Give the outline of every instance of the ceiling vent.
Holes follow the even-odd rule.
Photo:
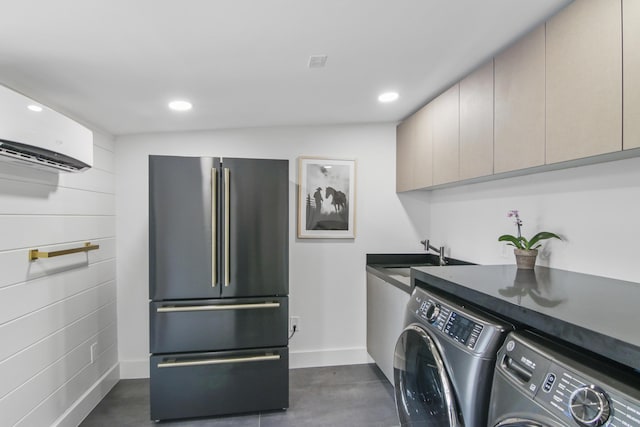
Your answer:
[[[313,55],[309,57],[308,68],[323,68],[325,67],[328,56],[326,55]]]
[[[43,169],[76,172],[88,169],[93,165],[93,133],[87,128],[65,116],[38,103],[19,93],[0,85],[0,160],[15,162]]]

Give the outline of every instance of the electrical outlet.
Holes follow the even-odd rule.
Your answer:
[[[289,331],[292,332],[294,331],[294,327],[295,327],[295,331],[298,332],[300,331],[300,317],[298,316],[291,316],[289,322]]]
[[[90,363],[93,364],[97,358],[97,342],[95,342],[91,344],[90,349]]]

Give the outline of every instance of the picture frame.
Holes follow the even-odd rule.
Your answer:
[[[298,178],[298,238],[347,239],[355,239],[356,175],[356,160],[335,159],[311,157],[299,157],[298,162],[299,171]]]

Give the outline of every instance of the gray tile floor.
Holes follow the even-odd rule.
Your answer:
[[[169,427],[357,427],[391,427],[399,424],[396,414],[393,393],[393,387],[375,364],[296,369],[290,371],[290,406],[288,410],[226,417],[164,422],[160,424]],[[147,379],[140,380],[123,380],[119,382],[82,423],[81,427],[108,427],[153,426],[157,424],[149,420],[149,383]]]

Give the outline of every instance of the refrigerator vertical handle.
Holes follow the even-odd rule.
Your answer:
[[[212,167],[211,174],[211,197],[212,239],[212,287],[215,288],[217,284],[218,277],[217,272],[217,169]]]
[[[225,287],[229,286],[230,282],[230,233],[230,168],[224,168],[224,184],[225,188],[224,217],[224,257],[225,261],[224,270],[224,285]]]

